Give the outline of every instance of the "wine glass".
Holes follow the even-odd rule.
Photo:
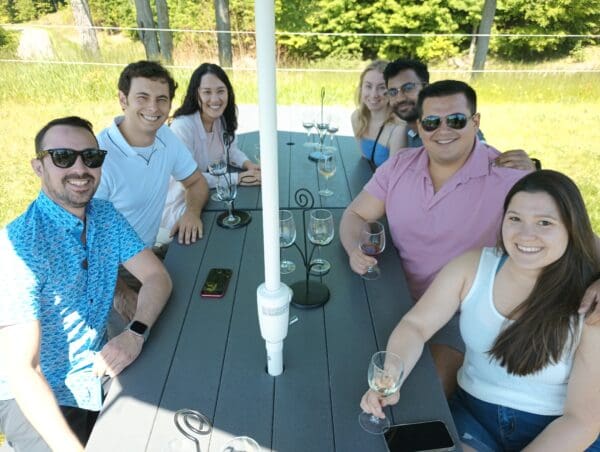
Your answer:
[[[217,181],[216,192],[220,200],[226,203],[228,210],[228,216],[223,219],[223,224],[227,226],[234,226],[240,223],[241,219],[238,215],[234,215],[232,211],[232,205],[237,195],[237,184],[230,182],[230,174],[229,177],[219,177]]]
[[[374,354],[370,361],[368,371],[368,381],[370,389],[376,393],[382,399],[391,396],[399,390],[402,380],[404,369],[402,359],[397,355],[391,352],[383,351],[379,351]],[[362,412],[359,416],[359,423],[364,430],[372,434],[383,434],[391,426],[388,418],[382,419],[372,414]]]
[[[328,210],[322,209],[311,210],[309,221],[307,234],[310,241],[317,246],[321,246],[328,245],[333,240],[334,234],[334,226],[332,214]],[[327,273],[331,269],[331,264],[326,260],[320,257],[312,260],[309,265],[310,273],[316,275],[322,275]]]
[[[359,245],[360,250],[365,254],[369,256],[375,256],[381,253],[385,248],[385,229],[382,223],[375,221],[371,222],[366,222],[363,227],[360,234]],[[362,275],[363,279],[372,280],[379,278],[380,274],[379,266],[375,265],[368,268],[366,273]]]
[[[293,215],[289,210],[279,210],[279,225],[280,249],[292,246],[296,238],[296,230]],[[294,262],[289,260],[281,260],[280,265],[280,274],[288,274],[293,272],[296,267]]]
[[[323,142],[326,134],[329,127],[329,124],[325,122],[321,122],[316,124],[316,127],[318,132],[320,145],[323,145]]]
[[[328,127],[327,131],[330,136],[330,140],[331,144],[333,144],[334,136],[339,130],[339,127],[335,124],[330,122]]]
[[[208,172],[212,175],[217,177],[217,185],[220,178],[227,173],[227,164],[224,153],[214,158],[209,162],[208,167]],[[220,201],[217,191],[210,196],[213,201]]]
[[[306,131],[307,135],[307,142],[310,141],[311,133],[312,130],[315,125],[315,122],[311,119],[304,119],[302,123],[303,127]]]
[[[333,195],[333,191],[328,188],[328,182],[329,178],[335,174],[336,170],[336,160],[334,152],[324,151],[322,155],[317,164],[318,170],[325,179],[325,183],[323,188],[318,191],[319,195],[326,197]]]
[[[253,439],[247,436],[241,436],[233,438],[227,442],[221,452],[260,452],[261,450],[259,444]]]

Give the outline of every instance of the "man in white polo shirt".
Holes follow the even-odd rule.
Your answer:
[[[202,208],[208,199],[208,186],[190,153],[164,123],[168,117],[176,87],[175,81],[167,70],[158,63],[150,61],[140,61],[128,65],[121,73],[118,84],[120,105],[125,115],[116,117],[112,125],[100,132],[98,139],[100,147],[108,151],[104,164],[101,182],[95,196],[112,202],[116,209],[121,212],[148,247],[153,247],[158,232],[171,176],[185,187],[186,210],[171,229],[171,235],[178,234],[179,243],[191,244],[202,237],[203,227],[200,216]],[[134,312],[137,295],[132,293],[121,282],[117,284],[116,308],[126,319]]]

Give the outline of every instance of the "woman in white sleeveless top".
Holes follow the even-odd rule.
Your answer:
[[[600,358],[600,325],[586,325],[578,309],[587,286],[596,279],[600,266],[595,239],[583,201],[575,184],[567,177],[557,172],[545,170],[531,173],[516,183],[506,197],[501,238],[497,249],[487,248],[466,253],[446,265],[417,304],[393,330],[386,349],[402,356],[407,375],[419,359],[424,343],[460,309],[460,329],[466,346],[465,360],[458,374],[459,388],[449,403],[465,451],[600,451]],[[362,398],[361,408],[383,418],[382,406],[398,403],[399,393],[382,400],[370,389]]]

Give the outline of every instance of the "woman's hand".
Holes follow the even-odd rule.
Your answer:
[[[260,169],[261,169],[259,165],[255,163],[250,160],[246,160],[243,165],[243,169],[248,170],[255,170],[260,171]]]
[[[398,403],[400,396],[399,391],[390,396],[385,398],[381,398],[377,393],[369,389],[363,396],[360,403],[361,409],[365,412],[370,413],[380,418],[385,418],[385,415],[382,409],[386,406],[391,405]]]

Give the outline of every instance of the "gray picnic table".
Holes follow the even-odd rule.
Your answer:
[[[279,132],[280,199],[282,207],[292,208],[298,230],[297,241],[301,248],[306,238],[301,229],[303,211],[295,208],[294,193],[299,188],[307,188],[315,194],[316,207],[326,207],[332,211],[336,227],[336,237],[330,245],[321,248],[321,255],[331,262],[332,268],[321,280],[331,291],[330,301],[322,307],[308,310],[291,307],[290,316],[298,316],[298,321],[290,326],[284,345],[284,373],[274,378],[267,374],[265,344],[259,332],[256,303],[256,287],[264,281],[262,225],[259,188],[241,188],[238,207],[250,210],[253,219],[247,227],[231,230],[216,225],[217,210],[203,212],[204,239],[190,246],[171,244],[164,263],[172,276],[174,288],[168,304],[152,330],[150,337],[138,359],[114,380],[86,451],[168,451],[174,440],[181,439],[187,452],[196,450],[193,442],[184,438],[174,424],[174,413],[185,408],[199,411],[210,419],[214,427],[208,435],[198,435],[200,450],[220,452],[226,441],[233,436],[246,435],[255,439],[264,451],[297,452],[383,452],[387,450],[383,437],[366,433],[358,424],[360,398],[367,388],[367,367],[372,353],[385,348],[388,336],[401,317],[412,305],[397,253],[390,245],[379,258],[382,277],[368,282],[350,270],[347,257],[337,237],[337,228],[344,208],[371,175],[370,167],[359,155],[353,139],[340,136],[337,141],[341,165],[329,184],[336,194],[327,200],[316,195],[319,182],[314,164],[307,159],[307,151],[294,143],[305,138],[300,134]],[[400,402],[388,411],[394,424],[438,419],[445,422],[457,443],[456,431],[429,352],[426,348],[422,357],[402,386]],[[225,296],[219,299],[200,298],[200,290],[209,270],[215,267],[233,269],[233,275]],[[296,261],[296,271],[281,278],[288,285],[304,278],[300,256],[294,247],[284,249],[284,256]],[[241,148],[257,143],[258,135],[254,133],[240,137]]]

